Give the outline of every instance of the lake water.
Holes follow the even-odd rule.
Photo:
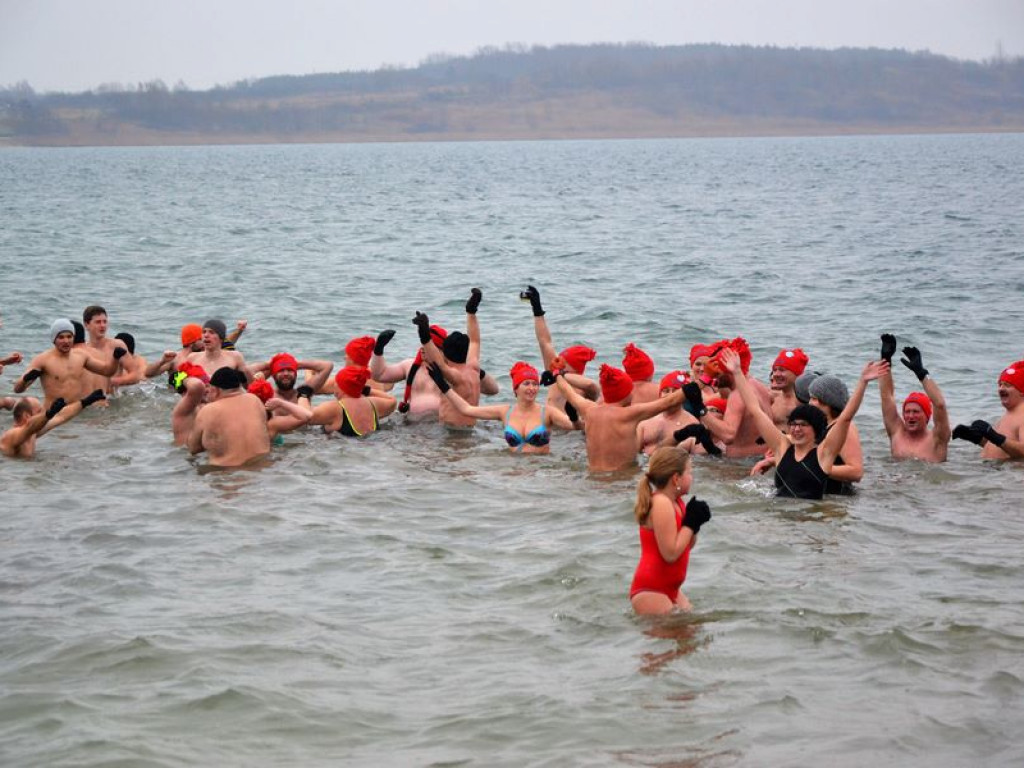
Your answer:
[[[292,434],[260,471],[210,472],[169,443],[173,394],[151,382],[41,438],[34,461],[0,461],[0,763],[14,766],[493,765],[510,766],[1021,765],[1024,748],[1024,465],[981,463],[976,447],[958,441],[941,467],[891,461],[873,384],[859,416],[867,473],[857,496],[815,503],[775,500],[770,478],[748,478],[746,464],[698,458],[693,489],[714,509],[692,558],[687,584],[694,613],[655,623],[633,617],[626,594],[638,554],[633,476],[589,477],[580,435],[555,435],[550,457],[511,457],[494,422],[460,434],[395,418],[367,441],[328,440],[312,431]],[[650,351],[660,374],[683,364],[692,343],[743,334],[762,380],[780,347],[803,346],[814,368],[854,379],[886,330],[919,347],[957,422],[1000,416],[995,382],[1003,366],[1024,356],[1019,300],[1024,285],[1024,135],[584,142],[7,150],[0,152],[0,353],[43,351],[51,321],[98,302],[149,358],[176,345],[179,326],[217,316],[250,321],[239,348],[253,361],[281,350],[336,361],[348,338],[396,327],[392,358],[413,354],[413,311],[458,328],[470,287],[482,287],[483,363],[511,394],[507,370],[516,359],[539,361],[529,308],[516,297],[528,282],[540,287],[557,347],[587,341],[614,364],[629,340]],[[918,382],[896,364],[898,397]],[[24,367],[12,366],[0,378],[2,395]]]

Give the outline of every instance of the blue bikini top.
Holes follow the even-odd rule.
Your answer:
[[[525,443],[535,447],[540,447],[547,446],[550,441],[550,434],[544,423],[544,410],[542,406],[541,411],[541,423],[524,436],[517,430],[509,424],[509,418],[513,409],[511,406],[506,414],[504,434],[507,444],[512,448],[521,448]]]

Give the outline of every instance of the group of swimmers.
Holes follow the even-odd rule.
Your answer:
[[[130,333],[108,338],[108,315],[100,305],[85,308],[82,324],[62,317],[50,326],[51,347],[30,360],[12,387],[20,395],[38,379],[44,399],[0,397],[0,406],[13,410],[13,425],[0,436],[3,456],[30,458],[40,437],[118,389],[163,376],[180,397],[171,414],[172,440],[195,454],[207,452],[211,465],[236,468],[266,455],[283,434],[313,424],[329,434],[364,437],[397,410],[409,420],[435,419],[451,427],[469,428],[479,419],[501,421],[509,449],[527,454],[549,453],[552,431],[583,431],[589,469],[602,472],[636,467],[638,453],[651,455],[639,483],[635,509],[641,537],[641,558],[630,593],[637,613],[659,613],[689,604],[679,590],[700,527],[712,517],[707,504],[694,498],[683,504],[692,482],[691,454],[759,457],[751,473],[774,470],[777,495],[818,500],[828,493],[848,493],[863,476],[863,457],[854,418],[870,381],[879,380],[883,420],[894,457],[942,462],[953,437],[979,445],[985,459],[1024,459],[1024,360],[1004,368],[996,385],[1004,413],[995,426],[982,420],[951,429],[945,398],[914,347],[904,347],[901,362],[922,384],[897,407],[890,364],[898,345],[892,334],[882,334],[880,357],[866,363],[852,394],[838,377],[808,372],[809,357],[799,348],[781,350],[772,365],[769,386],[750,376],[751,352],[744,338],[733,338],[691,347],[688,368],[671,371],[656,381],[653,359],[633,343],[623,349],[622,368],[601,364],[596,381],[586,375],[586,365],[597,357],[596,350],[580,344],[556,351],[537,287],[529,286],[519,296],[531,306],[542,368],[517,361],[510,370],[514,400],[503,404],[480,404],[481,395],[499,395],[499,384],[480,367],[479,289],[473,288],[466,303],[466,331],[447,331],[418,311],[412,319],[420,344],[414,356],[392,363],[384,356],[396,330],[354,338],[344,347],[344,362],[332,378],[333,362],[279,353],[265,361],[248,363],[235,344],[248,327],[242,320],[229,332],[225,322],[215,319],[181,328],[181,345],[150,362],[137,353]],[[24,362],[17,351],[0,360],[0,370]]]

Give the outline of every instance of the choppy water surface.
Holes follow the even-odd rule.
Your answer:
[[[509,456],[495,424],[461,434],[395,422],[362,443],[294,433],[260,471],[207,472],[170,444],[171,393],[147,384],[43,438],[33,462],[0,462],[0,755],[5,765],[944,765],[1018,765],[1024,758],[1024,597],[1024,467],[981,463],[973,446],[957,443],[940,468],[890,461],[873,388],[858,419],[868,468],[859,496],[817,503],[774,500],[766,478],[749,479],[744,465],[700,459],[694,490],[713,505],[686,582],[694,614],[654,623],[633,618],[626,595],[639,547],[631,511],[634,477],[589,477],[580,436],[556,436],[548,458]],[[681,364],[691,343],[743,334],[755,350],[754,372],[764,375],[779,347],[801,345],[816,367],[852,381],[886,329],[917,345],[950,402],[954,422],[999,417],[995,380],[1005,363],[1024,356],[1020,319],[1024,135],[931,137],[134,149],[8,150],[0,153],[0,351],[41,352],[51,320],[100,302],[150,357],[175,344],[179,325],[217,316],[251,322],[241,348],[251,360],[282,350],[337,361],[346,339],[390,326],[400,330],[388,353],[412,354],[414,310],[457,328],[470,286],[483,287],[484,366],[501,376],[518,357],[537,361],[530,311],[516,296],[526,282],[540,286],[557,345],[588,341],[611,363],[628,340],[642,344],[663,372]],[[897,365],[898,395],[917,382]],[[3,395],[21,366],[0,377]]]

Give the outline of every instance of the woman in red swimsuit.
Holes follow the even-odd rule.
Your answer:
[[[683,508],[682,497],[691,489],[692,473],[689,454],[680,448],[661,447],[651,455],[647,471],[638,483],[635,514],[639,527],[641,555],[630,590],[630,599],[636,614],[666,614],[676,609],[689,610],[692,604],[679,589],[686,576],[690,552],[700,528],[712,516],[708,505],[694,497]]]

